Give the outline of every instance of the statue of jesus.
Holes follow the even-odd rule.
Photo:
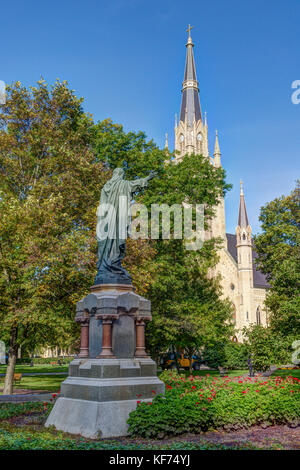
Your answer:
[[[113,172],[112,178],[105,184],[101,192],[100,203],[97,210],[98,217],[96,231],[96,236],[98,243],[98,253],[97,272],[95,284],[131,284],[132,278],[121,263],[125,255],[126,237],[127,239],[131,220],[130,210],[133,193],[142,188],[147,187],[148,182],[157,174],[152,170],[148,177],[129,181],[124,180],[124,171],[120,168],[116,168]]]

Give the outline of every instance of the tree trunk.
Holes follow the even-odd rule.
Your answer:
[[[192,364],[192,356],[189,356],[189,362],[190,360],[189,366],[189,370],[191,376],[193,371]]]
[[[17,338],[17,327],[15,327],[11,329],[10,339],[10,343],[8,359],[8,364],[6,372],[4,388],[3,393],[3,395],[10,395],[13,393],[13,389],[14,375],[17,356],[18,351]]]
[[[189,367],[189,371],[190,375],[192,375],[193,369],[192,364],[193,360],[192,357],[194,353],[194,350],[188,350]]]
[[[180,375],[180,369],[177,356],[177,350],[173,345],[172,347],[174,355],[174,358],[177,371],[177,374]]]

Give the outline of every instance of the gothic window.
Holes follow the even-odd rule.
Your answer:
[[[235,326],[236,324],[236,318],[237,320],[236,316],[237,318],[236,313],[236,308],[234,304],[233,305],[233,322]]]
[[[183,151],[184,147],[184,135],[182,134],[181,133],[180,137],[179,141],[180,140],[181,151]]]
[[[256,311],[256,321],[257,325],[261,325],[261,310],[259,306]]]
[[[247,235],[243,234],[243,240],[246,240],[246,236]]]
[[[247,310],[246,315],[246,321],[249,321],[249,314]]]

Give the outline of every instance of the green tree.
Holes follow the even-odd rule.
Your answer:
[[[172,345],[185,349],[190,356],[205,344],[224,341],[233,331],[230,322],[232,315],[232,308],[227,300],[222,300],[219,279],[211,274],[218,260],[216,250],[221,240],[214,239],[205,242],[203,248],[198,251],[187,250],[185,244],[186,240],[160,240],[148,240],[147,245],[152,247],[154,256],[146,266],[150,274],[143,293],[151,300],[153,320],[147,327],[147,341],[153,355],[157,355]],[[186,156],[181,163],[175,163],[173,155],[160,150],[152,141],[146,143],[144,134],[124,133],[122,127],[114,124],[108,120],[96,126],[95,150],[98,156],[108,168],[122,167],[125,171],[127,179],[145,175],[151,170],[156,170],[158,175],[150,184],[146,192],[142,191],[136,195],[136,201],[145,204],[148,208],[150,222],[151,218],[151,204],[165,204],[169,205],[186,203],[192,205],[205,204],[205,227],[207,228],[220,196],[231,188],[225,181],[225,173],[223,169],[213,167],[208,160],[198,155]],[[106,147],[105,135],[108,130],[113,132],[114,146]],[[174,218],[171,218],[171,231],[174,224]]]
[[[157,255],[153,261],[155,276],[149,290],[149,295],[152,302],[153,320],[148,327],[148,341],[152,351],[165,350],[172,345],[185,350],[190,359],[194,353],[198,351],[206,345],[225,342],[234,331],[230,321],[232,317],[232,307],[229,301],[221,298],[221,291],[219,279],[214,270],[218,260],[217,249],[222,241],[218,239],[212,239],[205,241],[202,248],[194,251],[187,249],[185,238],[179,239],[173,237],[169,240],[161,240],[153,241]],[[203,204],[205,208],[205,228],[207,229],[219,199],[230,187],[225,181],[225,173],[223,169],[212,166],[208,160],[199,155],[191,155],[185,157],[181,162],[176,163],[172,160],[165,165],[160,175],[139,199],[149,207],[154,203],[171,205],[184,203],[195,207],[196,204]],[[174,225],[174,216],[171,220],[171,229]]]
[[[254,241],[258,257],[258,268],[267,275],[270,285],[270,289],[267,296],[266,305],[269,311],[270,326],[275,334],[290,337],[290,341],[299,338],[300,330],[300,183],[298,180],[295,190],[288,196],[282,196],[265,205],[261,210],[260,219],[262,226],[262,233],[255,237]]]
[[[110,121],[95,126],[92,119],[82,109],[82,99],[78,99],[65,83],[57,81],[51,88],[41,79],[35,87],[26,88],[17,82],[8,87],[6,104],[0,107],[0,305],[1,337],[9,342],[9,361],[3,393],[12,393],[14,369],[18,347],[33,351],[36,347],[45,345],[65,348],[75,345],[78,337],[78,328],[74,321],[75,303],[88,292],[96,273],[96,242],[95,237],[96,211],[102,186],[111,176],[110,168],[103,164],[103,158],[94,151],[95,139],[100,139],[98,129],[102,128],[101,141],[101,150],[113,156],[116,145],[122,154],[128,150],[127,144],[132,138],[131,150],[140,149],[141,142],[147,147],[144,137],[134,139],[133,134],[126,135],[120,126],[107,125]],[[139,241],[129,241],[127,265],[135,274],[136,281],[142,292],[150,274],[146,268],[147,260],[153,256],[153,248],[145,243],[142,250]],[[119,131],[118,135],[113,134],[116,127]]]

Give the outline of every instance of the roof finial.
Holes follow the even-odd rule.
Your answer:
[[[168,150],[168,135],[166,132],[165,137],[165,149]]]
[[[185,31],[189,33],[189,39],[191,39],[191,32],[190,34],[192,28],[193,30],[194,26],[191,26],[189,23],[189,26],[187,30]]]
[[[193,44],[191,36],[191,29],[194,28],[194,27],[189,24],[189,26],[187,30],[185,31],[189,33],[188,40],[186,46],[191,45],[193,46]]]
[[[243,188],[243,182],[244,181],[240,180],[240,195],[243,196],[244,195]]]
[[[218,135],[218,131],[216,130],[215,146],[214,155],[214,156],[218,155],[219,157],[221,154],[219,144]]]

